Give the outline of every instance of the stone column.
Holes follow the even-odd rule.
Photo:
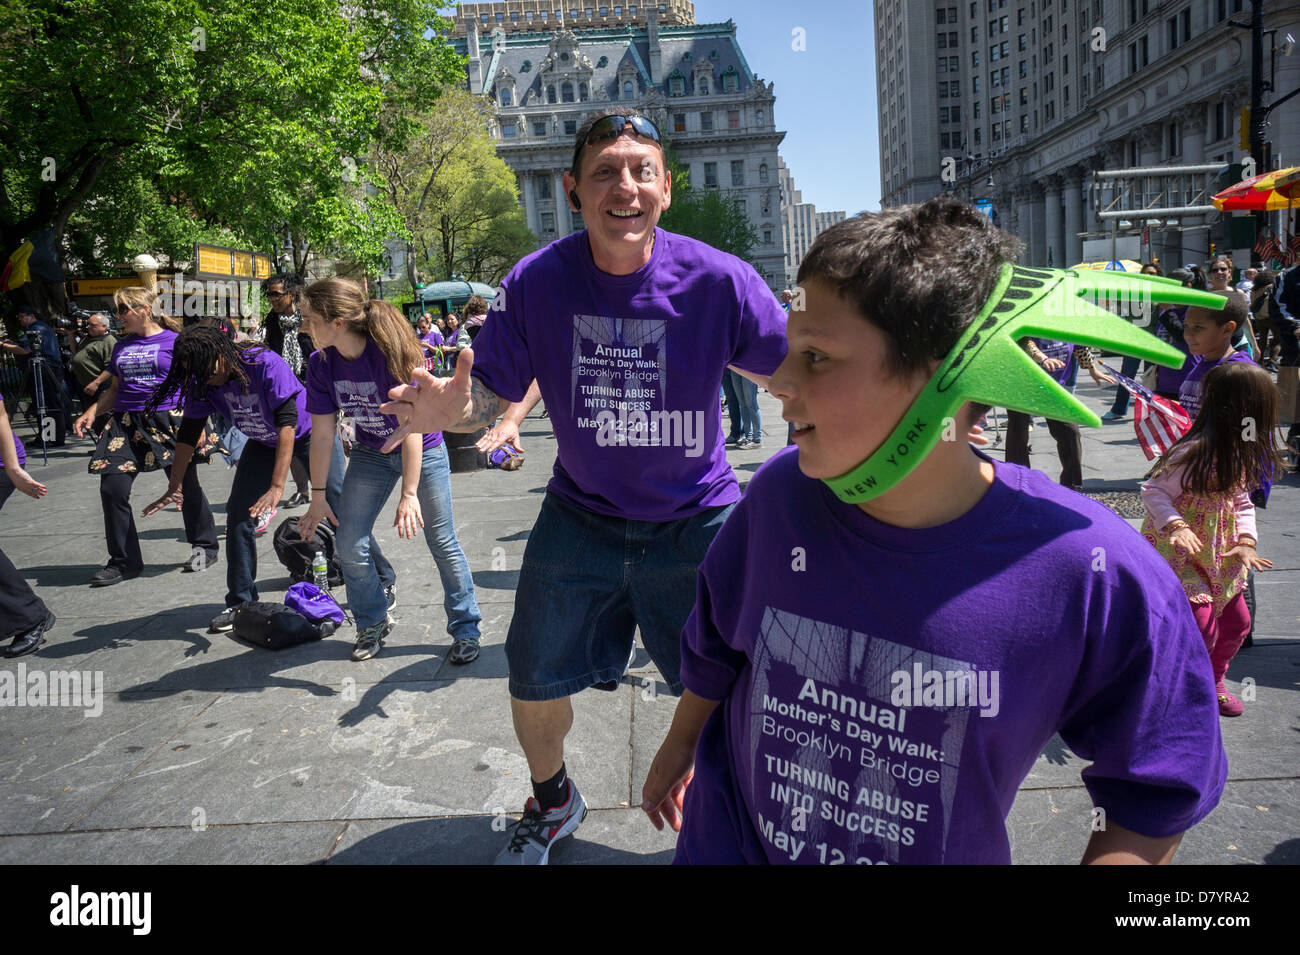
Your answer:
[[[540,230],[539,217],[537,213],[535,193],[535,180],[532,171],[524,171],[521,176],[525,202],[526,221],[529,228],[535,235],[540,237]]]
[[[562,237],[573,231],[573,227],[571,223],[571,211],[568,204],[567,196],[563,188],[563,179],[562,174],[559,170],[551,172],[553,183],[553,192],[555,199],[557,236]]]
[[[1180,216],[1183,227],[1192,226],[1196,228],[1165,233],[1161,257],[1162,271],[1166,272],[1187,262],[1201,259],[1199,254],[1191,254],[1208,248],[1208,227],[1203,216]],[[1205,144],[1207,117],[1207,103],[1190,104],[1175,116],[1182,125],[1183,145],[1183,164],[1190,165],[1206,163]]]
[[[1084,228],[1083,208],[1081,192],[1082,184],[1082,167],[1072,166],[1065,171],[1064,186],[1064,259],[1061,265],[1066,267],[1080,263],[1083,258],[1083,242],[1079,234]]]
[[[1063,224],[1061,203],[1063,180],[1061,175],[1054,174],[1044,178],[1045,208],[1044,224],[1045,242],[1045,260],[1040,264],[1059,269],[1069,263],[1064,262],[1065,252],[1063,238]]]

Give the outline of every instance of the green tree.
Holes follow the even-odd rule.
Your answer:
[[[458,80],[463,63],[438,34],[449,25],[437,15],[437,0],[358,0],[342,7],[334,0],[279,0],[274,4],[200,0],[11,0],[0,8],[0,106],[6,118],[0,139],[0,248],[6,257],[24,237],[49,226],[61,237],[76,214],[85,216],[78,230],[99,229],[101,241],[79,234],[77,249],[97,263],[118,243],[140,239],[174,243],[188,221],[197,237],[212,230],[273,254],[291,233],[298,269],[312,249],[341,248],[360,261],[379,262],[383,239],[401,224],[383,198],[366,189],[364,156],[377,145],[398,147],[412,132],[403,112],[430,109],[442,89]]]
[[[458,272],[473,280],[495,284],[519,258],[537,247],[519,204],[515,175],[498,155],[487,129],[488,105],[485,99],[457,89],[445,93],[435,110],[419,118],[402,149],[378,149],[373,156],[374,171],[389,204],[399,212],[407,242],[407,280],[413,285],[419,270],[442,278]]]
[[[660,219],[660,226],[666,230],[689,236],[752,263],[753,252],[758,243],[757,232],[737,198],[716,189],[697,189],[691,184],[688,170],[680,161],[669,143],[666,147],[667,168],[671,175],[672,202]]]

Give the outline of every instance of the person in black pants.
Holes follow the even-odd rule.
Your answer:
[[[91,586],[109,586],[137,576],[143,571],[143,561],[130,504],[131,487],[139,473],[161,469],[170,476],[175,449],[175,430],[181,415],[174,402],[169,407],[146,410],[145,404],[154,386],[168,374],[177,332],[166,326],[176,321],[166,316],[156,319],[153,312],[154,292],[133,286],[114,292],[116,308],[126,334],[115,347],[109,364],[114,376],[95,404],[74,421],[74,432],[81,438],[100,415],[111,411],[87,469],[99,475],[109,563],[92,577]],[[182,512],[191,555],[182,567],[186,572],[202,571],[218,560],[217,532],[211,511],[194,469],[189,469],[184,478]],[[209,431],[195,454],[202,461],[219,448],[219,441]]]
[[[232,630],[236,611],[244,604],[258,599],[255,524],[258,517],[275,507],[283,492],[292,459],[308,466],[311,438],[311,416],[305,412],[305,391],[285,359],[262,344],[240,345],[218,327],[202,323],[185,329],[177,340],[168,377],[155,388],[147,407],[157,407],[178,395],[183,404],[183,419],[176,436],[176,454],[167,492],[143,511],[145,517],[182,498],[189,462],[205,421],[214,411],[223,415],[248,436],[237,467],[227,503],[226,553],[228,561],[226,607],[210,624],[211,633]],[[336,437],[324,493],[331,508],[340,507],[344,472],[342,452]],[[395,605],[395,574],[372,537],[369,546],[391,610]]]
[[[43,644],[45,632],[55,623],[55,617],[27,583],[6,555],[0,549],[0,642],[12,637],[12,641],[4,651],[4,656],[12,658],[33,652]],[[35,480],[24,470],[25,452],[20,441],[13,435],[3,401],[0,395],[0,509],[16,489],[36,499],[43,497],[48,488]]]

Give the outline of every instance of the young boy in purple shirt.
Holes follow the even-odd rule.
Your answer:
[[[696,605],[683,633],[681,674],[686,690],[643,788],[643,807],[655,824],[680,830],[678,863],[1009,863],[1005,820],[1021,783],[1055,732],[1088,761],[1083,780],[1106,822],[1091,838],[1084,862],[1169,861],[1183,833],[1216,805],[1227,772],[1206,655],[1178,581],[1150,547],[1112,512],[1020,466],[997,463],[960,440],[943,441],[891,490],[859,503],[846,503],[823,481],[849,473],[881,447],[986,301],[1016,244],[967,207],[947,198],[837,223],[818,238],[799,270],[808,308],[789,313],[787,357],[769,382],[795,429],[795,443],[765,463],[713,543],[700,570]],[[986,410],[967,402],[953,424],[959,436]]]

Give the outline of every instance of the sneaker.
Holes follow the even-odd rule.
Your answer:
[[[456,640],[448,656],[449,662],[456,665],[467,664],[474,661],[480,654],[480,644],[478,638],[462,638]]]
[[[755,449],[762,448],[763,444],[761,439],[752,439],[747,442],[746,449]]]
[[[1126,419],[1127,415],[1114,412],[1113,410],[1109,410],[1100,416],[1101,420],[1106,421],[1120,421]]]
[[[384,591],[387,603],[387,611],[391,613],[397,606],[397,596],[395,583],[383,589]],[[391,625],[394,621],[390,618],[388,622]]]
[[[110,564],[95,573],[92,577],[90,583],[91,587],[102,587],[111,586],[139,576],[139,571],[133,572],[127,572],[114,565]]]
[[[298,491],[286,501],[283,505],[286,509],[290,509],[310,504],[310,500],[309,495],[302,491]]]
[[[495,865],[546,865],[551,845],[559,839],[572,834],[586,817],[587,805],[571,778],[568,782],[570,796],[565,803],[546,812],[542,811],[537,799],[531,796],[527,801],[523,816],[516,827],[511,841],[495,860]]]
[[[235,615],[240,608],[238,606],[227,608],[213,618],[210,623],[209,628],[209,633],[219,633],[229,631],[233,629]]]
[[[56,621],[55,615],[47,610],[46,618],[34,627],[27,631],[16,635],[4,652],[5,658],[14,658],[34,652],[45,643],[45,633],[53,626]]]
[[[257,519],[254,530],[255,536],[259,536],[265,533],[277,514],[277,508],[272,508]]]
[[[1228,691],[1224,682],[1220,680],[1216,685],[1216,689],[1220,715],[1226,717],[1234,717],[1242,715],[1244,711],[1244,706],[1238,698]]]
[[[736,449],[745,449],[751,446],[751,441],[746,437],[741,437],[735,444]]]
[[[351,656],[354,661],[363,661],[376,656],[379,651],[383,638],[388,635],[392,625],[386,621],[362,630],[358,635],[354,649]]]
[[[218,562],[219,556],[216,551],[209,553],[200,547],[194,546],[190,556],[182,566],[182,572],[200,572],[210,567]]]

